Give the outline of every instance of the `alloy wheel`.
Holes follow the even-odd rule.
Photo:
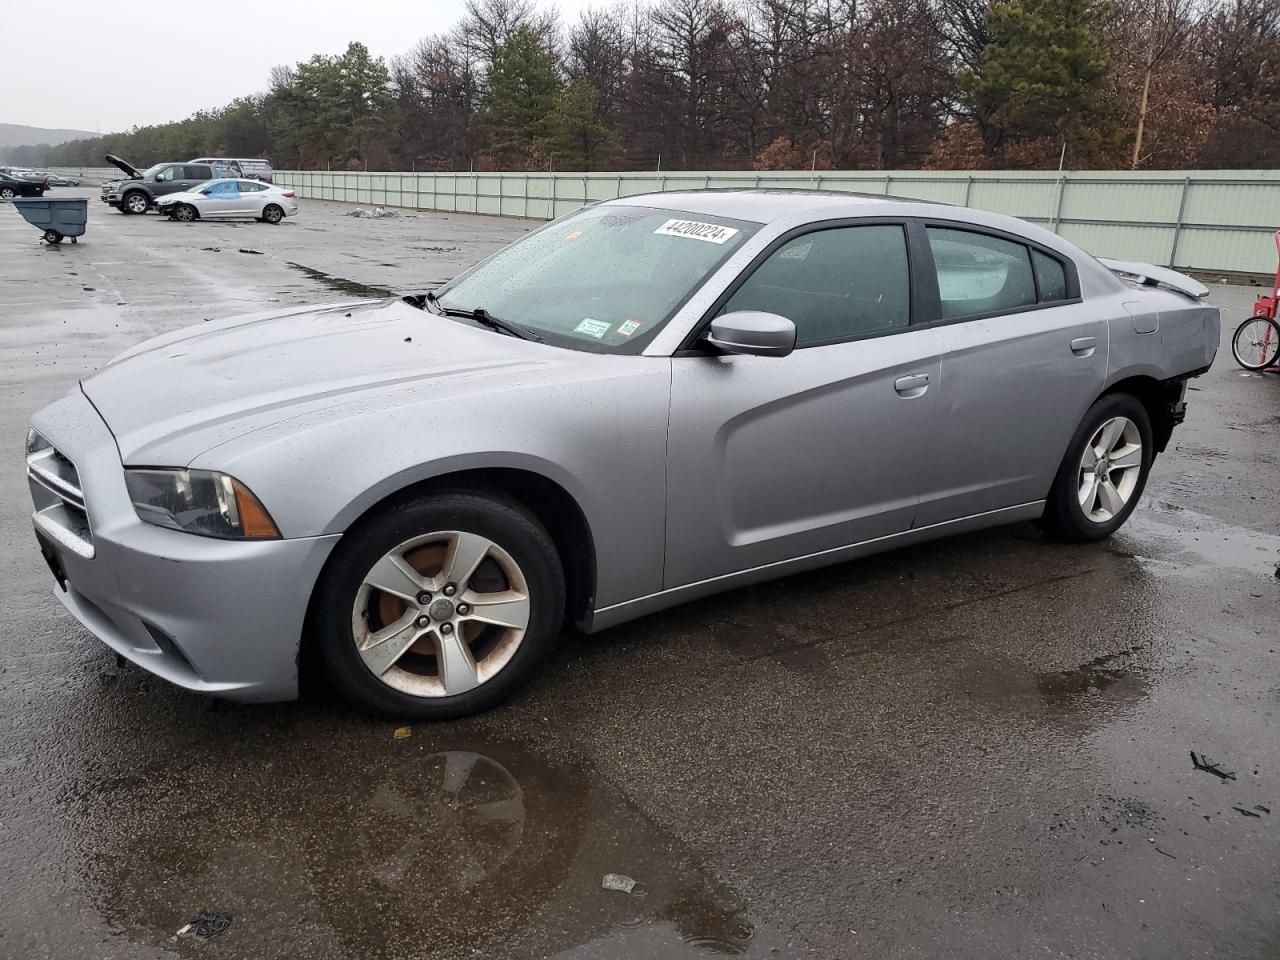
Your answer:
[[[1079,468],[1078,498],[1081,509],[1089,520],[1098,523],[1106,523],[1122,512],[1133,496],[1141,477],[1143,460],[1141,435],[1136,424],[1125,416],[1117,416],[1103,422],[1085,446]]]
[[[416,697],[445,697],[465,693],[490,680],[510,662],[524,638],[530,622],[530,592],[523,572],[511,555],[498,544],[478,534],[455,530],[430,533],[403,542],[387,553],[367,572],[356,594],[352,612],[352,633],[358,652],[367,669],[392,689]]]

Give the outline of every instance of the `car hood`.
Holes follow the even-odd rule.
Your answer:
[[[142,174],[134,167],[126,161],[114,155],[106,155],[104,160],[123,171],[130,179],[142,179]]]
[[[139,344],[81,383],[82,388],[116,438],[124,464],[184,466],[210,448],[257,429],[321,408],[333,409],[345,402],[384,393],[387,406],[430,392],[435,400],[487,389],[515,377],[532,375],[543,382],[553,368],[581,364],[592,355],[521,340],[420,310],[401,300],[393,299],[247,315],[191,327]]]
[[[203,196],[193,191],[184,191],[179,193],[167,194],[157,199],[157,205],[162,206],[178,201],[189,201],[195,199],[199,199]]]

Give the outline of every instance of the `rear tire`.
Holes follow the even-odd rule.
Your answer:
[[[315,587],[312,617],[321,660],[332,685],[349,700],[368,711],[404,719],[441,720],[470,715],[498,705],[529,679],[554,645],[562,626],[565,597],[563,570],[553,542],[541,524],[516,503],[498,497],[465,492],[448,492],[396,503],[360,523],[345,536]],[[453,550],[448,539],[488,545],[480,560],[449,583]],[[407,593],[407,599],[379,590],[372,581],[385,582],[390,569],[393,588]],[[502,627],[494,616],[522,621],[516,628]],[[397,578],[407,566],[417,585]],[[524,618],[510,612],[512,598],[520,605]]]
[[[1135,508],[1144,489],[1154,455],[1153,434],[1147,408],[1135,397],[1125,392],[1102,396],[1087,411],[1069,444],[1047,499],[1041,525],[1053,537],[1070,542],[1090,542],[1104,539],[1120,528]]]
[[[284,216],[283,209],[277,205],[273,204],[269,204],[263,209],[262,220],[270,224],[276,224],[280,223]]]
[[[1237,363],[1246,370],[1259,371],[1275,364],[1280,354],[1280,323],[1273,319],[1263,316],[1255,316],[1241,323],[1234,333],[1232,340],[1232,354]]]
[[[149,197],[142,191],[136,190],[125,194],[120,205],[121,212],[125,214],[145,214],[149,208],[150,204]]]

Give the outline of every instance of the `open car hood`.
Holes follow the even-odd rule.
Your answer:
[[[121,170],[131,179],[142,179],[142,174],[134,167],[126,161],[114,155],[106,155],[105,160]]]

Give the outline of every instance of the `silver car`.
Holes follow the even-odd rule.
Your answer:
[[[1207,370],[1219,344],[1219,315],[1196,280],[1144,264],[1101,263],[1047,230],[1007,217],[943,205],[823,192],[711,191],[639,196],[594,205],[544,226],[428,295],[236,316],[161,336],[128,351],[33,418],[26,454],[37,536],[68,610],[118,653],[186,689],[255,702],[296,696],[300,657],[316,657],[338,689],[363,707],[403,717],[450,718],[495,705],[531,676],[568,619],[590,633],[692,598],[958,532],[1033,518],[1062,540],[1093,541],[1115,532],[1135,507],[1154,459],[1183,417],[1186,380]]]

